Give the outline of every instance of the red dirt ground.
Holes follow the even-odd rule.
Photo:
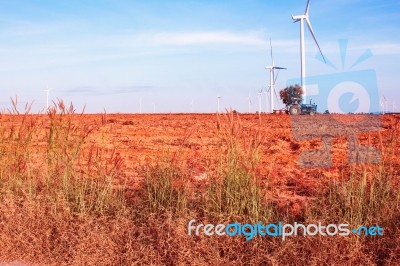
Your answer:
[[[176,157],[178,161],[184,162],[194,180],[205,177],[211,161],[217,157],[219,147],[222,143],[220,129],[229,127],[230,123],[227,115],[205,114],[101,114],[97,115],[74,115],[73,123],[78,127],[87,127],[93,129],[88,139],[86,147],[99,144],[115,152],[115,157],[122,162],[119,173],[118,179],[132,188],[137,188],[143,177],[143,167],[166,158]],[[270,195],[283,204],[289,204],[293,207],[308,198],[311,190],[318,188],[322,180],[340,178],[340,170],[349,165],[347,161],[347,138],[342,136],[332,138],[332,168],[301,168],[298,163],[299,156],[303,151],[320,149],[322,145],[321,138],[302,140],[295,140],[296,134],[300,131],[308,131],[315,132],[318,136],[318,130],[341,131],[337,121],[347,125],[364,118],[356,115],[344,115],[334,117],[334,122],[329,115],[302,116],[294,125],[292,116],[284,114],[274,115],[241,114],[234,115],[235,125],[240,125],[241,136],[246,136],[258,131],[261,137],[260,176],[262,180],[268,180],[269,184],[274,186],[275,195]],[[358,134],[358,139],[361,144],[369,143],[384,152],[389,143],[393,144],[397,154],[400,147],[398,139],[400,115],[384,115],[382,119],[382,124],[379,131],[367,132]],[[48,124],[48,116],[39,115],[39,123],[44,129]],[[38,137],[38,151],[46,144],[44,135]],[[398,157],[389,158],[400,170]],[[370,119],[366,118],[366,125],[369,126]]]
[[[103,116],[103,123],[92,136],[90,142],[97,142],[100,135],[109,146],[115,145],[116,151],[124,162],[122,179],[129,180],[132,186],[137,186],[141,178],[141,168],[148,163],[160,160],[164,156],[177,156],[179,160],[185,161],[194,178],[201,178],[204,174],[211,158],[216,156],[221,141],[218,136],[219,127],[229,126],[227,115],[219,115],[220,126],[216,114],[160,114],[148,115],[114,114]],[[324,169],[320,168],[303,169],[297,162],[302,151],[320,149],[322,145],[321,137],[308,140],[296,141],[292,130],[291,117],[287,115],[270,115],[242,114],[235,118],[241,126],[241,132],[247,135],[258,130],[262,136],[261,149],[261,176],[269,181],[275,187],[276,195],[270,195],[283,204],[289,204],[294,207],[308,197],[311,190],[317,188],[321,180],[340,178],[339,173],[342,168],[348,166],[347,159],[347,137],[333,137],[332,142],[332,157],[333,167]],[[370,144],[382,151],[390,142],[394,143],[397,153],[400,147],[396,136],[399,132],[400,115],[385,115],[382,119],[382,124],[379,131],[359,133],[357,138],[361,144]],[[322,127],[326,126],[330,128],[339,127],[334,123],[328,124],[329,116],[323,115],[317,115],[313,117],[302,117],[303,121],[298,130],[315,127],[316,132]],[[335,116],[336,121],[340,121],[347,125],[359,120],[363,116],[352,115]],[[85,124],[96,124],[101,118],[95,115],[85,115]],[[398,158],[391,158],[400,170]],[[316,121],[327,123],[323,126],[318,126]],[[366,123],[367,127],[371,119],[367,118]]]

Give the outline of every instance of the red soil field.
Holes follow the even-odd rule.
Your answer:
[[[304,265],[311,255],[316,262],[330,260],[335,265],[337,256],[342,256],[337,266],[348,260],[347,253],[356,250],[368,253],[377,263],[398,261],[398,196],[400,161],[397,155],[400,151],[399,125],[400,115],[385,115],[381,117],[364,115],[339,115],[291,116],[284,114],[139,114],[75,114],[62,107],[45,115],[0,115],[1,156],[4,198],[0,208],[3,213],[0,239],[3,246],[2,261],[51,262],[55,265],[83,265],[89,260],[94,265],[108,260],[114,266],[119,259],[125,266],[127,261],[133,261],[173,265],[183,261],[221,262],[226,265],[236,259],[218,252],[233,252],[259,254],[259,244],[265,251],[277,244],[279,252],[272,250],[265,253],[273,261],[292,261],[303,255],[298,265]],[[240,238],[188,238],[186,230],[189,217],[202,217],[203,210],[211,214],[213,219],[228,219],[225,209],[218,213],[206,199],[211,187],[230,164],[243,168],[245,173],[249,173],[269,206],[264,208],[274,210],[273,215],[298,221],[305,219],[332,220],[341,219],[353,211],[353,205],[337,205],[341,201],[362,202],[354,208],[374,223],[379,217],[374,215],[379,211],[388,234],[383,239],[339,238],[295,238],[287,242],[256,238],[253,246]],[[157,174],[151,166],[165,164],[169,170],[179,166],[179,175],[168,189],[175,192],[183,187],[186,192],[184,200],[193,200],[193,205],[183,205],[189,213],[179,214],[150,203],[148,195],[152,191],[148,184],[151,179],[157,194],[161,189],[157,182],[166,178]],[[357,137],[357,143],[351,150],[351,155],[364,144],[376,147],[381,159],[380,163],[350,163],[348,154],[349,138],[354,133]],[[303,158],[303,163],[326,162],[331,157],[332,166],[328,167],[302,168],[299,162]],[[329,196],[334,184],[343,184],[338,199]],[[365,253],[350,256],[354,262],[364,258]],[[287,252],[293,251],[288,258],[280,257],[282,247]],[[301,157],[306,151],[315,151],[309,157]],[[318,252],[322,250],[331,250],[332,246],[337,248],[331,253]],[[122,199],[113,195],[113,185]],[[369,188],[358,189],[368,181]],[[96,178],[105,184],[96,185]],[[241,172],[227,172],[228,176]],[[227,152],[234,152],[232,157],[227,156]],[[354,189],[354,178],[359,179]],[[182,254],[169,256],[182,250]],[[380,181],[373,182],[380,174]],[[198,253],[190,253],[193,247]],[[165,231],[166,226],[173,229]]]
[[[87,147],[102,142],[105,147],[115,152],[115,157],[121,162],[118,180],[126,184],[133,189],[138,188],[143,177],[143,167],[166,158],[175,158],[186,166],[193,180],[200,180],[212,166],[212,159],[218,155],[218,148],[223,142],[218,132],[223,128],[231,127],[227,114],[106,114],[101,115],[77,115],[73,123],[81,127],[85,126],[93,130],[88,138]],[[298,141],[295,140],[291,124],[292,117],[284,114],[276,115],[239,114],[234,116],[234,123],[243,138],[256,132],[261,140],[261,148],[259,173],[261,178],[266,180],[275,187],[276,194],[271,196],[281,204],[289,205],[295,208],[301,206],[312,190],[318,188],[322,180],[340,178],[340,170],[349,166],[347,159],[347,137],[341,136],[332,138],[332,168],[301,168],[298,163],[299,156],[305,150],[319,150],[322,146],[321,138]],[[393,142],[394,135],[399,132],[400,115],[384,115],[382,119],[382,124],[378,131],[364,132],[356,135],[360,144],[370,144],[384,152],[387,143]],[[312,117],[302,116],[303,121],[298,130],[308,130],[316,125],[316,121],[322,122],[330,120],[330,115],[317,115]],[[348,123],[362,119],[362,116],[352,115],[344,115],[334,118],[341,122]],[[388,158],[394,162],[395,167],[399,167],[399,158]],[[397,138],[394,142],[396,151],[400,148]],[[335,123],[326,125],[334,130]],[[47,117],[41,117],[45,123]]]
[[[216,156],[218,148],[222,143],[220,131],[231,127],[228,114],[98,114],[70,115],[72,127],[79,132],[90,131],[85,146],[87,151],[92,145],[99,145],[114,152],[114,156],[119,158],[122,162],[120,177],[135,183],[141,179],[141,168],[147,164],[156,162],[163,158],[170,157],[177,157],[181,160],[187,161],[194,175],[202,174],[206,169],[209,160]],[[400,115],[385,115],[380,118],[381,124],[375,125],[369,125],[369,117],[365,118],[361,115],[339,115],[333,119],[331,115],[300,116],[295,118],[285,114],[270,115],[266,114],[235,114],[233,123],[241,138],[256,134],[260,137],[261,147],[260,161],[263,174],[282,183],[289,180],[298,180],[304,185],[315,182],[314,178],[317,171],[323,177],[338,178],[338,169],[347,165],[347,140],[345,134],[332,138],[332,167],[326,169],[317,167],[308,169],[300,167],[298,163],[299,156],[303,151],[321,149],[322,145],[321,139],[318,135],[318,130],[322,127],[340,135],[342,129],[335,124],[350,124],[354,121],[363,120],[366,128],[372,127],[373,131],[358,133],[357,137],[360,144],[369,144],[381,150],[385,149],[385,144],[394,141],[395,149],[400,149],[396,138],[399,131]],[[40,127],[33,141],[37,142],[37,154],[47,145],[45,131],[49,126],[49,120],[47,115],[27,115],[35,121],[33,126]],[[1,120],[15,126],[24,116],[2,115]],[[316,132],[315,136],[304,140],[296,138],[298,131]],[[398,163],[396,158],[392,158],[394,163]],[[299,119],[293,124],[293,119]]]

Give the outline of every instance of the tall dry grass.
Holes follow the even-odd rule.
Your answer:
[[[99,236],[100,245],[114,244],[111,237],[119,232],[112,232],[112,228],[120,224],[111,225],[117,221],[132,224],[126,204],[123,191],[115,188],[113,181],[121,166],[121,162],[112,158],[114,154],[103,147],[87,142],[88,137],[94,129],[84,124],[83,114],[76,114],[72,104],[67,108],[61,100],[47,111],[47,115],[32,115],[28,104],[22,113],[17,109],[18,103],[14,98],[12,110],[1,114],[0,125],[0,194],[1,224],[0,241],[2,248],[0,256],[3,260],[19,260],[53,264],[74,262],[79,256],[85,256],[86,251],[80,250],[79,245],[83,244],[91,248],[94,253],[101,252],[116,257],[113,251],[102,250],[96,251],[92,240]],[[114,162],[114,167],[109,167],[109,161]],[[120,227],[119,231],[128,229]],[[107,240],[103,244],[101,238]],[[94,256],[91,261],[97,261]]]
[[[20,261],[42,265],[299,265],[394,265],[400,263],[398,220],[400,220],[398,163],[393,159],[398,148],[398,127],[393,123],[389,138],[382,139],[383,159],[379,165],[343,166],[341,180],[326,180],[322,189],[310,192],[311,199],[300,220],[305,223],[348,223],[355,226],[379,224],[385,231],[384,237],[367,238],[362,236],[338,237],[293,237],[283,241],[279,238],[259,237],[247,241],[242,237],[187,236],[187,222],[194,218],[203,223],[252,222],[275,223],[279,221],[291,223],[295,219],[266,196],[276,193],[261,169],[262,146],[268,136],[262,136],[260,124],[251,129],[243,127],[239,116],[231,112],[217,118],[219,147],[201,179],[196,179],[187,165],[182,162],[178,154],[166,154],[157,163],[143,166],[144,181],[134,200],[126,199],[125,187],[115,183],[125,163],[114,150],[106,147],[106,140],[91,142],[90,136],[108,121],[103,114],[97,126],[86,126],[83,114],[76,113],[72,105],[67,107],[60,101],[44,115],[32,115],[29,105],[20,113],[15,99],[12,109],[0,115],[0,242],[0,259],[4,261]]]
[[[208,214],[219,219],[236,219],[241,220],[246,217],[247,222],[252,222],[265,221],[269,220],[273,212],[272,208],[266,200],[265,189],[268,185],[266,180],[261,181],[261,176],[259,172],[260,164],[260,156],[263,139],[258,126],[252,129],[244,130],[240,118],[237,114],[231,112],[224,115],[222,122],[218,114],[217,124],[219,129],[219,135],[220,145],[217,151],[216,170],[210,173],[210,181],[206,192],[205,207]]]
[[[209,170],[205,188],[202,196],[195,198],[190,210],[175,218],[171,215],[150,218],[156,228],[164,228],[156,231],[158,241],[153,243],[154,247],[160,246],[175,255],[162,256],[157,263],[171,265],[179,264],[214,265],[228,264],[271,265],[392,265],[400,263],[399,249],[400,245],[398,223],[400,216],[400,206],[398,164],[393,158],[397,149],[398,131],[389,131],[390,137],[386,143],[381,143],[382,157],[380,164],[374,165],[361,164],[342,167],[339,174],[342,178],[338,180],[325,180],[319,190],[311,191],[311,199],[301,217],[293,217],[284,210],[278,208],[271,199],[265,197],[266,191],[273,195],[273,187],[268,185],[268,179],[260,179],[257,169],[259,165],[262,137],[257,130],[250,132],[241,127],[240,118],[229,112],[224,118],[218,117],[217,122],[221,143],[216,162],[216,167]],[[248,242],[239,237],[186,237],[187,222],[194,217],[199,223],[254,222],[258,221],[275,223],[281,221],[285,223],[300,222],[306,224],[313,223],[334,224],[347,223],[353,227],[378,225],[384,228],[384,237],[372,237],[351,235],[347,237],[293,237],[283,241],[278,238],[268,238],[257,237]],[[193,201],[190,190],[185,192],[183,202]],[[172,184],[174,179],[164,168],[165,176]],[[178,176],[184,175],[184,169],[180,169]],[[174,164],[170,164],[171,169],[178,169]],[[318,174],[315,179],[321,179]]]

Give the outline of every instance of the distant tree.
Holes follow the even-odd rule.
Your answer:
[[[301,86],[297,84],[295,85],[291,85],[281,90],[279,94],[282,101],[286,106],[291,104],[291,98],[295,98],[302,99],[303,92]]]
[[[330,114],[329,110],[325,110],[324,114]]]

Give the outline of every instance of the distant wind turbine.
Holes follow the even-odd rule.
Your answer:
[[[141,115],[142,111],[142,98],[140,98],[139,101],[139,112]]]
[[[49,94],[52,89],[48,88],[46,90],[45,88],[46,96],[46,111],[49,107]]]
[[[384,95],[382,98],[381,96],[380,106],[381,104],[382,114],[385,114],[386,110],[385,106],[387,102],[387,100]]]
[[[326,63],[325,57],[324,56],[318,43],[311,25],[309,18],[309,8],[310,0],[308,0],[305,12],[305,15],[291,16],[295,23],[300,21],[300,42],[301,64],[301,84],[303,92],[303,101],[306,102],[306,83],[305,79],[306,75],[305,52],[304,33],[304,20],[306,21],[307,25],[312,36],[320,52],[325,63]]]
[[[250,94],[249,92],[248,99],[248,113],[251,113],[251,103],[252,105]]]
[[[156,113],[156,105],[154,101],[153,104],[153,113]]]
[[[220,110],[220,102],[221,96],[218,95],[217,98],[217,111],[219,114]]]
[[[270,70],[270,83],[269,87],[270,93],[270,112],[273,113],[274,107],[273,98],[275,95],[275,85],[277,77],[279,73],[279,70],[286,70],[286,68],[280,67],[275,66],[273,56],[272,46],[272,42],[270,38],[270,50],[272,65],[265,68]],[[275,77],[275,70],[278,70],[278,73]]]
[[[395,113],[395,102],[392,100],[385,100],[387,101],[386,108],[387,109],[389,109],[391,106],[391,112],[392,114]]]
[[[262,96],[262,88],[259,92],[259,112],[261,115],[262,107],[262,102],[261,104]]]

